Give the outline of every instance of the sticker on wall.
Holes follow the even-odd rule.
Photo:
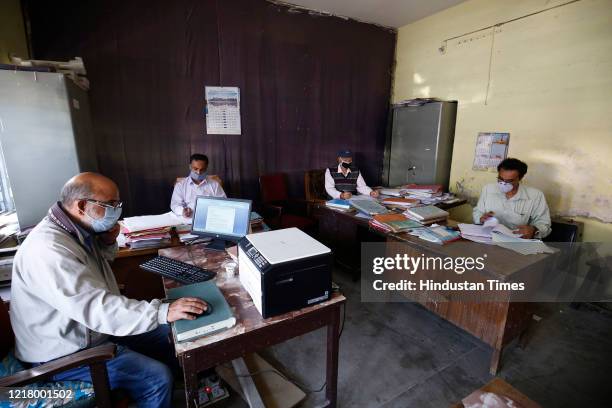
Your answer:
[[[207,134],[222,134],[237,135],[241,134],[240,99],[240,91],[238,87],[211,87],[205,86],[206,110],[205,108]]]
[[[473,170],[496,170],[499,163],[507,157],[510,133],[490,132],[479,132],[476,143],[475,154],[473,165]]]

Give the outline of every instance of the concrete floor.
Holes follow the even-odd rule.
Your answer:
[[[341,338],[338,393],[340,407],[402,407],[448,407],[492,379],[488,371],[492,349],[473,337],[415,304],[407,303],[361,303],[359,282],[352,282],[346,272],[338,269],[333,276],[348,299],[344,332]],[[574,310],[564,305],[547,304],[538,313],[543,319],[534,323],[530,341],[523,351],[512,343],[503,356],[500,376],[544,407],[612,407],[612,317],[590,310]],[[325,330],[320,330],[266,350],[262,355],[277,368],[311,389],[319,389],[324,381],[325,357]],[[318,406],[324,399],[324,392],[311,393],[300,406],[305,408]],[[216,407],[238,408],[248,407],[235,393]],[[184,406],[181,397],[177,394],[176,406]]]

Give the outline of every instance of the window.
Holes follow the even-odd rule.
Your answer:
[[[13,198],[8,177],[4,160],[4,155],[0,146],[0,214],[15,210],[14,209],[14,205]]]

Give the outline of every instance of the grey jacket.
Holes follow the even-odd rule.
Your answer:
[[[107,335],[124,336],[143,333],[155,329],[158,325],[167,323],[168,305],[158,300],[148,302],[129,299],[121,295],[109,263],[116,255],[118,245],[106,246],[93,237],[87,245],[82,234],[78,232],[78,240],[47,217],[35,227],[21,246],[15,256],[12,275],[10,317],[16,340],[16,357],[25,362],[44,362],[70,354],[106,340]]]

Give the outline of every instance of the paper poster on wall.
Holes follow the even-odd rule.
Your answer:
[[[224,134],[237,135],[241,134],[240,101],[240,91],[238,87],[211,87],[205,86],[206,108],[206,124],[207,134]]]
[[[490,132],[479,132],[477,139],[473,167],[474,170],[483,170],[496,169],[498,164],[507,157],[510,133]]]

